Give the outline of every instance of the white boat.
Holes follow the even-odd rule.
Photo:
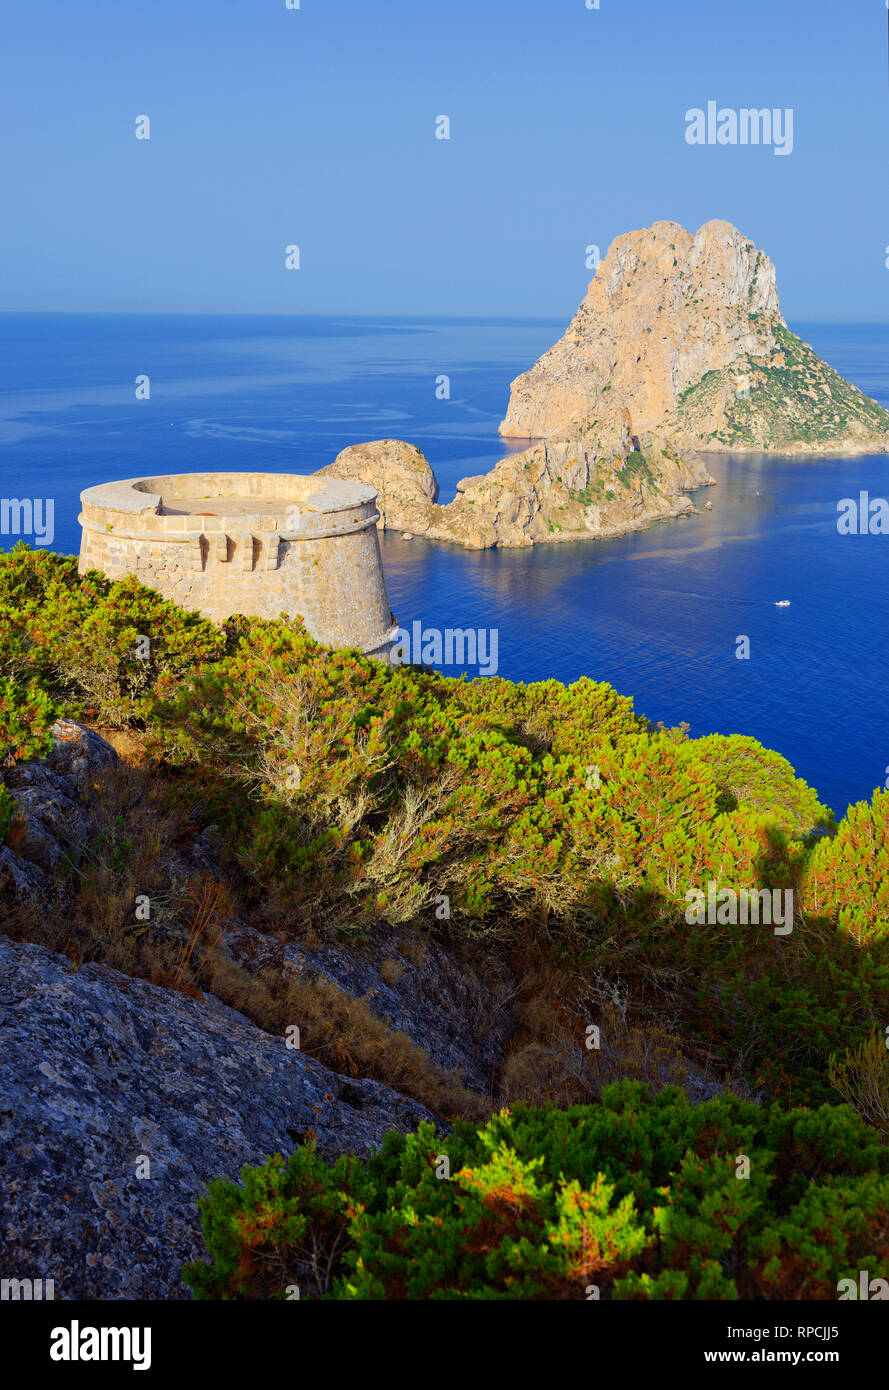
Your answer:
[[[785,607],[790,606],[790,602],[791,601],[787,600],[776,601],[775,606],[780,607]]]

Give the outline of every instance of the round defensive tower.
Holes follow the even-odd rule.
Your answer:
[[[386,591],[376,527],[379,516],[374,488],[357,482],[293,474],[193,473],[124,480],[88,488],[82,493],[80,573],[95,569],[116,580],[131,574],[170,600],[220,623],[235,613],[271,618],[300,615],[312,637],[332,647],[358,647],[367,655],[388,660],[396,630]]]

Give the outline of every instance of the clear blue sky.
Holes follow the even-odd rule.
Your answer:
[[[572,313],[589,279],[584,248],[663,218],[694,229],[713,216],[732,220],[776,261],[783,310],[790,319],[889,320],[889,104],[885,0],[601,0],[598,12],[574,0],[306,0],[295,11],[282,0],[89,0],[82,4],[5,0],[0,63],[0,172],[3,194],[0,308],[22,310],[561,315]],[[764,147],[688,146],[684,113],[713,99],[721,106],[794,108],[794,151],[785,158]],[[434,139],[434,120],[445,113],[453,123],[450,142]],[[301,246],[302,269],[282,268],[287,243]],[[150,115],[151,141],[135,140],[135,118]]]

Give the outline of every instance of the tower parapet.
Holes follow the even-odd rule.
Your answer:
[[[376,490],[362,483],[307,475],[224,472],[167,475],[100,484],[82,492],[80,572],[96,569],[115,580],[131,574],[169,600],[219,623],[235,613],[271,618],[300,615],[311,635],[328,646],[360,648],[366,655],[388,659],[396,629],[388,601],[377,536]]]

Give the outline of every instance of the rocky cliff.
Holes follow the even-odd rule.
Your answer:
[[[694,509],[686,491],[712,482],[706,469],[697,459],[684,460],[666,439],[650,433],[637,437],[628,411],[619,409],[580,424],[525,451],[505,458],[488,474],[462,479],[454,502],[429,510],[424,533],[431,539],[456,542],[468,548],[517,547],[547,541],[574,541],[619,534]]]
[[[512,384],[510,404],[499,431],[506,437],[537,438],[575,429],[580,422],[599,417],[608,403],[628,409],[636,432],[657,431],[669,437],[676,447],[818,453],[886,451],[889,447],[889,414],[838,375],[788,329],[780,313],[774,267],[766,255],[727,221],[710,221],[693,236],[678,224],[664,221],[615,239],[564,336]]]

